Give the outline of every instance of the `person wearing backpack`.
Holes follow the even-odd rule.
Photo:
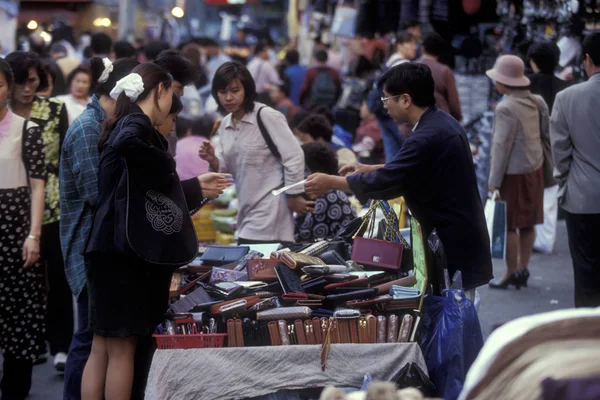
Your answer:
[[[342,92],[342,86],[339,72],[327,65],[328,61],[328,56],[326,51],[321,49],[315,52],[315,57],[316,66],[308,70],[300,94],[300,104],[309,109],[313,109],[320,106],[326,106],[332,108],[337,102]]]

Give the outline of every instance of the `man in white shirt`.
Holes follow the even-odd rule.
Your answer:
[[[257,95],[259,99],[264,101],[268,95],[268,85],[278,85],[280,82],[280,78],[278,72],[269,61],[269,49],[268,45],[262,43],[258,43],[255,48],[254,57],[248,64],[247,67],[255,82]]]

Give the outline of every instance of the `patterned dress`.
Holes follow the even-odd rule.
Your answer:
[[[314,211],[306,215],[296,219],[295,238],[297,242],[310,242],[319,239],[334,237],[341,229],[345,227],[356,217],[356,213],[353,209],[346,193],[337,190],[333,190],[318,198],[317,198]]]
[[[0,347],[3,353],[9,353],[18,358],[27,358],[34,360],[38,354],[45,352],[43,339],[45,311],[45,286],[43,269],[39,264],[27,269],[23,268],[22,249],[30,230],[30,214],[31,204],[28,178],[39,179],[46,179],[46,173],[41,129],[34,123],[29,122],[24,130],[25,120],[9,111],[5,118],[0,123]]]

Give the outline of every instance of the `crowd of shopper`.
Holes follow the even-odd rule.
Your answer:
[[[4,355],[2,398],[25,399],[31,386],[32,365],[43,361],[47,341],[57,369],[65,374],[65,399],[142,398],[151,350],[151,335],[167,305],[170,278],[178,261],[168,262],[161,258],[185,261],[192,213],[235,181],[239,204],[237,231],[239,244],[308,242],[333,235],[357,217],[348,197],[353,192],[361,202],[402,196],[427,233],[436,229],[446,248],[449,270],[462,272],[463,285],[473,299],[475,287],[488,284],[492,277],[489,241],[474,174],[471,150],[461,123],[463,115],[452,69],[438,61],[446,42],[435,33],[424,36],[413,26],[397,35],[393,52],[379,61],[375,55],[381,46],[370,42],[348,67],[332,48],[316,45],[312,67],[300,65],[298,51],[290,41],[281,57],[270,44],[258,43],[243,61],[237,53],[227,56],[213,39],[196,38],[172,50],[166,43],[113,43],[105,34],[93,34],[88,56],[81,59],[57,42],[43,54],[16,51],[0,61],[0,257],[4,273],[0,277],[0,346]],[[567,213],[567,226],[575,273],[576,306],[600,306],[600,255],[595,244],[600,231],[600,122],[599,117],[600,35],[596,32],[583,40],[584,65],[590,81],[570,88],[552,74],[558,61],[557,48],[547,42],[534,45],[527,60],[534,73],[526,77],[526,62],[515,56],[501,56],[488,74],[503,98],[496,106],[489,186],[507,205],[507,273],[489,285],[494,288],[526,287],[536,225],[543,223],[544,187],[558,183],[560,205]],[[126,199],[132,196],[127,180],[149,190],[168,187],[181,195],[174,201],[158,200],[177,222],[177,245],[167,248],[160,235],[173,228],[158,213],[148,216],[157,241],[137,242],[134,237],[143,228]],[[271,196],[271,190],[306,180],[306,186],[296,186],[281,196]],[[172,266],[157,269],[149,264],[168,264]]]

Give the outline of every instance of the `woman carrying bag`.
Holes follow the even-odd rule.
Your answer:
[[[163,124],[171,111],[173,99],[172,77],[157,64],[145,63],[134,68],[131,74],[118,81],[110,96],[117,100],[113,118],[106,121],[99,143],[101,154],[98,181],[98,202],[89,239],[86,248],[86,268],[90,305],[90,320],[94,335],[92,351],[84,372],[82,388],[82,399],[130,399],[132,390],[134,357],[137,339],[152,334],[167,307],[170,279],[174,269],[191,261],[197,254],[197,241],[189,212],[199,209],[205,197],[214,198],[231,183],[226,174],[209,174],[182,182],[177,177],[174,160],[168,152],[166,139],[153,127]]]
[[[489,188],[491,192],[499,189],[501,199],[507,203],[507,235],[506,256],[507,270],[502,279],[490,282],[490,288],[505,289],[512,284],[518,289],[522,286],[526,286],[529,277],[528,266],[535,239],[535,225],[543,223],[544,170],[551,169],[545,166],[545,162],[552,162],[548,157],[544,157],[544,147],[549,148],[549,138],[547,129],[549,117],[548,107],[540,96],[534,95],[529,90],[530,81],[524,74],[524,63],[520,58],[510,55],[500,56],[492,70],[487,71],[487,76],[494,80],[497,89],[504,97],[496,107],[492,137],[491,164],[489,182]]]

